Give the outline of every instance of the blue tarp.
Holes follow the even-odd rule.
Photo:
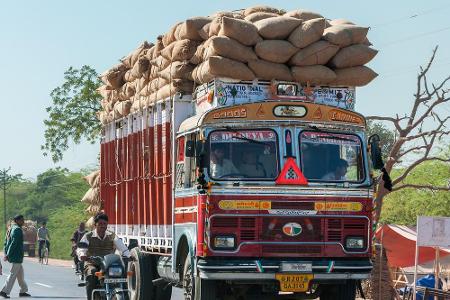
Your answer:
[[[435,281],[434,274],[430,274],[428,275],[418,279],[416,285],[419,286],[433,288],[435,287]],[[426,298],[428,299],[424,299],[424,296],[422,292],[417,292],[416,297],[417,300],[433,300],[435,296],[430,296]],[[443,281],[439,280],[439,289],[442,289],[442,282]]]

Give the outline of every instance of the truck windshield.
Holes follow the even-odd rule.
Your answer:
[[[300,135],[300,150],[302,167],[302,171],[308,180],[330,182],[362,182],[364,179],[364,165],[360,138],[355,135],[347,134],[335,134],[335,133],[303,131]]]
[[[233,130],[218,130],[210,133],[209,138],[209,163],[208,170],[211,178],[221,180],[274,180],[279,173],[278,166],[278,157],[277,134],[272,130],[241,130],[237,131]]]

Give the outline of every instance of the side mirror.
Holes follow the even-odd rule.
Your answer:
[[[384,163],[382,157],[381,149],[379,145],[380,139],[380,138],[377,134],[373,134],[375,135],[370,136],[368,140],[370,146],[371,158],[372,164],[374,169],[380,170],[384,167]]]
[[[205,142],[203,141],[197,141],[196,146],[197,159],[196,164],[200,169],[203,169],[206,165],[206,159]]]
[[[88,244],[84,242],[78,242],[77,245],[78,248],[82,249],[86,249],[88,248]]]
[[[190,140],[189,139],[186,143],[185,152],[185,156],[188,157],[194,157],[195,155],[195,147],[194,141]]]

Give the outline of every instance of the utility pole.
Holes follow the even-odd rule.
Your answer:
[[[4,169],[3,168],[1,177],[2,181],[3,197],[3,201],[4,215],[3,213],[4,219],[4,224],[5,234],[7,230],[6,207],[6,197],[7,179],[7,174],[10,170],[10,168],[6,169]]]

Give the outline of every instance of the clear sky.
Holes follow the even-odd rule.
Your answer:
[[[317,11],[327,18],[346,18],[360,25],[370,26],[369,39],[380,52],[369,65],[380,74],[369,86],[357,90],[357,110],[364,114],[392,115],[396,113],[405,113],[411,105],[418,66],[428,60],[435,45],[440,47],[431,79],[437,81],[450,74],[450,0],[364,1],[359,0],[345,1],[318,0],[312,1],[248,1],[226,0],[169,1],[67,0],[0,0],[0,109],[2,120],[2,134],[0,150],[0,169],[11,166],[14,173],[21,173],[31,178],[51,167],[62,166],[74,170],[97,164],[98,145],[73,145],[65,155],[64,160],[56,165],[47,157],[43,157],[39,146],[43,143],[44,130],[43,120],[47,117],[45,108],[51,104],[50,91],[62,83],[64,71],[70,66],[78,68],[86,64],[101,72],[117,63],[118,59],[137,47],[143,40],[154,41],[157,35],[165,33],[173,24],[192,16],[207,15],[218,11],[239,9],[258,4],[265,4],[288,10],[299,8]],[[446,107],[444,112],[450,113],[450,107]]]

